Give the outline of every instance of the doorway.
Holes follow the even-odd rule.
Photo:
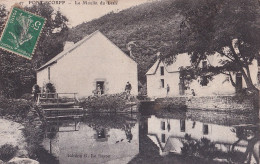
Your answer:
[[[105,90],[104,85],[104,81],[96,81],[96,88],[97,90],[98,86],[100,86],[101,92],[101,94],[104,94],[104,88]]]
[[[242,74],[241,73],[237,73],[236,76],[236,92],[238,92],[242,90]]]

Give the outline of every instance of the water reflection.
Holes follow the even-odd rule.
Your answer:
[[[58,158],[59,162],[63,164],[74,164],[97,163],[127,163],[139,152],[138,129],[139,126],[136,117],[113,115],[115,116],[103,115],[93,115],[91,116],[87,116],[81,120],[69,120],[51,121],[47,128],[46,137],[44,140],[43,144],[46,150],[53,154],[54,156]]]
[[[185,116],[181,115],[177,116],[162,115],[153,115],[148,118],[148,132],[147,136],[156,144],[159,149],[159,155],[164,156],[168,155],[171,153],[186,155],[193,155],[199,157],[209,158],[229,162],[241,162],[244,160],[247,162],[256,163],[260,156],[255,153],[260,150],[259,149],[254,152],[254,146],[255,148],[257,143],[259,147],[259,134],[258,127],[252,124],[248,125],[250,121],[246,119],[240,120],[241,121],[239,125],[234,125],[237,121],[236,116],[232,119],[224,121],[224,117],[219,117],[211,118],[215,113],[209,112],[208,119],[201,120],[187,112]],[[218,114],[224,116],[222,112]],[[209,121],[209,117],[214,120]],[[206,154],[204,149],[208,149]],[[242,125],[240,124],[246,123],[246,125]]]
[[[186,112],[177,112],[171,113],[159,112],[152,115],[113,115],[107,114],[89,115],[81,119],[67,120],[49,120],[46,130],[46,135],[43,144],[45,148],[58,159],[61,164],[81,164],[102,163],[123,164],[128,163],[132,164],[141,163],[178,163],[182,164],[195,163],[205,163],[224,162],[224,163],[249,161],[256,163],[257,156],[254,152],[255,145],[259,142],[259,133],[257,127],[254,126],[256,120],[252,117],[246,117],[239,115],[215,112],[188,111]],[[212,158],[205,161],[200,158],[193,158],[192,155],[196,157]],[[247,125],[252,123],[252,127]],[[243,126],[242,124],[248,124]]]
[[[206,138],[215,143],[221,150],[226,151],[230,150],[231,145],[238,140],[236,133],[232,132],[233,127],[200,122],[186,119],[175,119],[157,118],[156,116],[152,116],[148,120],[148,134],[149,138],[155,142],[159,146],[161,155],[165,155],[170,152],[181,153],[181,149],[182,145],[181,143],[181,139],[184,139],[185,135],[186,134],[190,135],[192,139],[197,140],[202,138]],[[240,142],[236,148],[242,148],[246,147],[246,143]],[[170,127],[170,129],[166,129],[165,126]]]

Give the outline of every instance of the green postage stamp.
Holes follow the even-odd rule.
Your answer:
[[[23,10],[19,8],[15,7],[13,7],[11,12],[7,21],[1,37],[0,43],[0,47],[8,51],[29,59],[31,59],[34,52],[35,46],[36,48],[38,37],[39,39],[40,34],[45,22],[45,19],[41,17]]]

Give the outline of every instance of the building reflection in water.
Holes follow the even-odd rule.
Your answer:
[[[112,118],[107,116],[105,117],[92,117],[82,120],[75,125],[75,121],[61,121],[53,126],[53,124],[48,126],[52,131],[47,132],[46,137],[43,142],[44,148],[53,154],[58,159],[60,163],[64,164],[68,164],[97,163],[127,163],[135,156],[139,153],[139,146],[138,129],[139,125],[136,118],[116,116]],[[57,131],[53,132],[55,128]]]
[[[220,151],[225,152],[229,152],[233,151],[246,153],[249,154],[247,151],[251,152],[248,147],[250,144],[251,139],[253,136],[255,140],[259,142],[259,138],[255,135],[259,135],[256,128],[252,128],[247,130],[246,134],[241,135],[242,131],[246,131],[246,128],[242,128],[241,126],[233,126],[221,125],[209,123],[205,123],[188,119],[165,118],[165,117],[160,118],[153,115],[148,119],[148,132],[147,136],[156,144],[159,149],[159,154],[162,156],[168,155],[170,153],[182,154],[183,141],[187,135],[191,137],[191,139],[199,141],[200,139],[205,138],[214,143],[216,148]],[[250,132],[253,133],[250,137]],[[244,138],[241,136],[245,136]]]
[[[100,163],[114,163],[112,164],[136,163],[140,162],[149,163],[149,159],[154,162],[159,162],[165,159],[168,160],[180,160],[179,163],[183,162],[184,157],[182,153],[183,143],[185,136],[190,136],[191,140],[197,141],[205,138],[214,144],[218,151],[226,153],[234,151],[240,152],[246,156],[245,160],[252,161],[257,160],[256,154],[253,153],[256,143],[259,143],[259,138],[255,137],[260,134],[255,132],[257,131],[253,125],[251,128],[240,126],[234,126],[238,123],[243,124],[249,124],[249,122],[240,120],[235,115],[231,122],[229,116],[220,114],[216,116],[216,113],[202,117],[200,113],[195,116],[194,113],[188,114],[184,112],[179,115],[175,114],[153,115],[142,116],[112,115],[90,115],[81,120],[72,120],[54,121],[49,123],[46,129],[46,136],[43,142],[44,147],[59,160],[60,163],[65,164]],[[175,154],[182,154],[182,159],[178,158],[166,158]]]

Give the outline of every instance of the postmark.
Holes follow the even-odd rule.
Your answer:
[[[10,13],[1,37],[0,42],[0,47],[8,51],[26,58],[31,59],[37,44],[40,34],[45,22],[44,18],[39,16],[23,10],[17,7],[13,7]]]

